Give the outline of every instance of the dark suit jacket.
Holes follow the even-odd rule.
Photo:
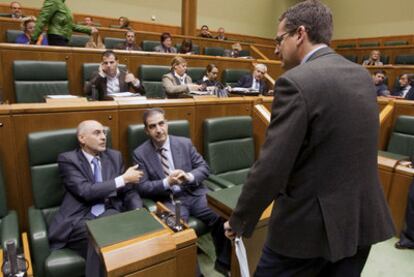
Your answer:
[[[269,225],[267,245],[277,253],[290,257],[303,258],[322,257],[331,261],[335,261],[355,254],[359,246],[367,246],[391,237],[394,233],[393,225],[378,177],[377,166],[378,112],[375,89],[368,71],[338,55],[331,48],[322,48],[312,55],[306,63],[299,65],[280,76],[275,85],[275,99],[272,105],[271,121],[258,160],[251,169],[234,212],[229,223],[236,232],[245,236],[250,236],[263,210],[275,200]]]
[[[58,160],[59,169],[66,191],[63,201],[58,211],[49,226],[49,238],[52,249],[63,248],[72,231],[73,226],[90,212],[91,207],[95,204],[105,202],[106,206],[111,207],[119,211],[131,210],[142,207],[142,202],[136,190],[129,185],[117,190],[115,183],[115,178],[121,175],[124,171],[122,159],[120,152],[109,149],[101,153],[102,176],[103,182],[98,185],[94,184],[94,176],[90,165],[80,149],[63,153],[59,155]]]
[[[122,50],[126,50],[127,46],[126,40],[125,42],[117,44],[114,48],[117,49]],[[134,44],[132,48],[134,48],[131,50],[138,51],[142,51],[142,48],[139,46],[135,44]]]
[[[97,70],[96,72],[92,73],[92,75],[89,82],[88,81],[85,85],[84,91],[85,95],[91,96],[92,94],[92,85],[95,85],[95,87],[98,91],[98,100],[104,100],[107,94],[107,78],[100,75],[99,74]],[[145,94],[145,92],[144,88],[141,82],[139,87],[138,88],[132,85],[132,83],[127,83],[125,82],[126,72],[121,70],[120,69],[120,74],[118,78],[119,82],[120,92],[124,92],[132,90],[132,91],[136,93]]]
[[[241,77],[236,86],[237,87],[247,88],[251,88],[252,86],[253,80],[253,76],[252,74],[248,74]],[[268,89],[265,81],[264,80],[260,80],[259,88],[259,92],[263,94],[266,94],[268,91]]]
[[[413,85],[405,96],[404,99],[409,100],[414,100],[414,87]],[[400,87],[399,89],[396,90],[391,93],[391,95],[396,96],[400,96],[402,95],[402,91]]]
[[[134,163],[139,165],[140,170],[143,170],[144,174],[137,187],[139,194],[143,197],[147,197],[156,200],[165,200],[169,195],[169,191],[165,190],[162,181],[165,177],[163,172],[161,163],[155,148],[151,140],[148,140],[133,151],[133,157]],[[195,178],[194,182],[183,185],[184,190],[193,195],[202,195],[206,193],[206,189],[201,182],[209,175],[208,165],[194,147],[190,139],[183,137],[179,137],[170,135],[169,137],[174,165],[175,169],[179,169],[193,174]]]

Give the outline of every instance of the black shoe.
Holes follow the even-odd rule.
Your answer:
[[[414,249],[414,246],[410,246],[401,244],[401,242],[399,241],[397,242],[396,242],[394,246],[396,247],[394,248],[401,249]]]
[[[216,260],[214,267],[215,270],[220,273],[227,277],[231,276],[230,271],[230,267],[222,264],[223,263],[221,263],[217,261]]]

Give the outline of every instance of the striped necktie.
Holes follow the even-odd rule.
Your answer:
[[[158,151],[161,159],[161,163],[163,171],[163,173],[166,175],[164,176],[169,176],[170,172],[170,169],[168,159],[166,155],[166,152],[168,150],[162,147],[163,148],[159,148]]]
[[[98,185],[103,181],[102,178],[102,174],[101,169],[99,165],[99,159],[98,157],[94,157],[92,160],[93,167],[94,173],[94,178],[95,184],[93,185]],[[91,213],[96,217],[102,214],[105,210],[105,206],[103,203],[99,203],[94,205],[93,205],[91,209]]]

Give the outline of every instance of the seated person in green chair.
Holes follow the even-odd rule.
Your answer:
[[[136,44],[135,33],[135,32],[131,30],[127,30],[125,34],[125,42],[119,44],[115,46],[115,49],[123,50],[136,51],[140,51],[142,50],[141,47]]]
[[[102,61],[99,67],[98,71],[93,73],[90,79],[90,82],[85,86],[84,93],[87,95],[93,95],[93,88],[95,88],[97,92],[97,100],[104,100],[108,94],[114,93],[125,92],[129,91],[131,89],[133,92],[143,94],[145,93],[144,89],[140,82],[133,74],[119,69],[118,64],[118,59],[115,53],[111,50],[108,50],[102,53]]]
[[[207,188],[201,183],[209,176],[209,169],[207,164],[199,153],[197,152],[190,139],[183,137],[168,135],[168,124],[165,118],[165,113],[162,109],[154,108],[145,111],[143,117],[143,122],[145,126],[145,131],[150,138],[133,151],[133,157],[134,163],[139,165],[139,167],[144,173],[137,188],[141,196],[150,198],[155,201],[161,201],[172,211],[174,211],[175,200],[180,200],[182,204],[181,209],[182,219],[187,222],[190,215],[199,219],[212,229],[212,235],[216,251],[217,261],[216,259],[215,267],[218,271],[225,272],[229,269],[230,263],[230,247],[229,242],[220,231],[223,230],[223,222],[221,218],[208,207],[206,197]]]
[[[99,258],[88,238],[86,226],[86,221],[142,207],[142,201],[134,187],[140,180],[143,175],[142,171],[138,170],[137,166],[133,166],[124,171],[121,152],[106,148],[106,137],[103,125],[96,121],[89,120],[79,123],[77,130],[77,136],[80,147],[72,151],[60,154],[57,160],[61,177],[66,191],[60,208],[53,219],[48,230],[50,245],[52,249],[70,248],[86,259],[86,276],[98,276],[102,274]]]

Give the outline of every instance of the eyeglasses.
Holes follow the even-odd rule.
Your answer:
[[[286,35],[288,35],[290,32],[289,31],[282,34],[283,35],[278,36],[275,38],[275,42],[277,46],[281,46],[280,45],[283,41]]]

